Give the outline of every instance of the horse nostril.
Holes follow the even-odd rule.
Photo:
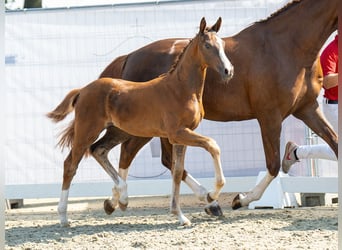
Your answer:
[[[226,79],[230,78],[229,79],[233,77],[234,71],[233,69],[229,69],[225,68],[224,71],[224,78],[228,78]]]

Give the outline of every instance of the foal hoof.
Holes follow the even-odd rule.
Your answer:
[[[118,204],[121,211],[125,211],[127,209],[128,203],[126,204],[124,204],[119,201]]]
[[[217,201],[213,201],[212,203],[208,204],[205,208],[205,212],[209,215],[215,216],[220,217],[218,216],[223,216],[223,214],[222,210]]]
[[[232,209],[234,210],[238,209],[242,207],[240,200],[240,194],[239,194],[233,199],[232,204]]]
[[[115,210],[115,208],[113,208],[110,200],[108,199],[107,198],[104,202],[104,209],[107,215],[111,215]]]
[[[62,228],[66,228],[71,227],[70,223],[68,222],[61,222],[60,225]]]

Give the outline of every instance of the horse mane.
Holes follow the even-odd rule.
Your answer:
[[[188,42],[187,46],[184,47],[177,57],[175,61],[167,73],[172,73],[176,68],[179,62],[185,53],[185,52],[191,43],[192,43],[193,39],[189,39],[189,44]]]
[[[286,5],[279,9],[275,12],[271,14],[268,18],[261,20],[255,23],[264,23],[273,18],[280,15],[281,14],[294,6],[303,1],[301,0],[293,0],[293,1],[286,4]]]
[[[194,38],[190,39],[189,38],[189,43],[185,46],[179,54],[169,70],[169,71],[159,76],[163,76],[165,75],[173,72],[176,68],[179,62],[183,56],[185,52],[190,45],[194,39]],[[211,31],[211,27],[206,27],[205,30],[206,32],[210,32]],[[194,37],[196,38],[199,34],[198,34]]]

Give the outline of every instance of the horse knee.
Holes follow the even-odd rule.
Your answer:
[[[279,174],[280,168],[280,163],[279,166],[275,167],[268,167],[268,171],[271,176],[275,178]]]
[[[98,145],[93,144],[92,146],[91,144],[90,151],[91,155],[96,159],[98,157],[103,158],[101,157],[106,157],[108,153],[108,150],[105,148]]]
[[[173,169],[173,178],[176,183],[180,183],[182,179],[183,175],[183,170],[181,169],[175,168],[177,169]]]
[[[222,189],[225,184],[225,179],[222,179],[216,182],[216,186],[218,189]]]
[[[221,151],[219,146],[218,145],[215,140],[211,140],[209,143],[209,147],[208,151],[211,153],[212,157],[215,157],[220,156]]]

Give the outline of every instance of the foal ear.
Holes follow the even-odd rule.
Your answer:
[[[198,32],[203,33],[204,33],[204,31],[206,27],[206,21],[204,17],[202,17],[200,24],[200,31]]]
[[[211,28],[211,30],[216,31],[214,32],[218,32],[221,26],[222,20],[222,19],[220,16],[217,21]]]

